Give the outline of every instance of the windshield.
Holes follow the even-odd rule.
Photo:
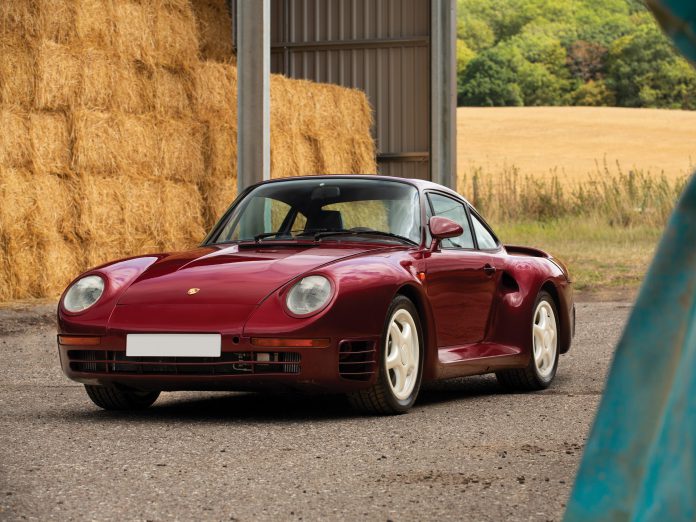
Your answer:
[[[266,184],[255,188],[236,204],[232,212],[226,215],[208,242],[212,244],[239,241],[266,241],[304,239],[339,240],[358,235],[360,240],[377,241],[406,241],[419,244],[421,239],[419,198],[417,188],[404,183],[383,180],[339,178],[333,179],[313,179],[291,180]]]

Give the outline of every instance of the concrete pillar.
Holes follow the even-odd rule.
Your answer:
[[[431,180],[456,190],[457,173],[456,168],[456,156],[457,150],[456,123],[457,83],[456,72],[456,0],[432,0],[431,7],[431,88],[432,120],[431,145]]]
[[[270,0],[236,0],[236,22],[238,81],[238,192],[242,191],[252,184],[270,179]]]

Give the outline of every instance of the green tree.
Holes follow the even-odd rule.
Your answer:
[[[677,55],[666,38],[655,25],[643,24],[634,33],[618,39],[610,48],[607,59],[607,85],[615,94],[617,103],[621,106],[667,108],[696,109],[696,74],[686,61]]]
[[[463,75],[459,77],[459,88],[458,97],[460,104],[471,106],[522,106],[524,102],[522,91],[517,82],[517,72],[524,59],[517,49],[507,47],[495,47],[481,53],[469,63]]]

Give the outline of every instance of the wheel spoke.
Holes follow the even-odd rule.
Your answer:
[[[402,333],[398,326],[396,322],[392,322],[390,326],[389,333],[392,340],[392,343],[398,345],[396,346],[401,346],[403,343]]]
[[[395,375],[394,390],[398,393],[402,392],[405,384],[406,378],[406,371],[402,364],[398,364],[393,370]]]
[[[387,369],[392,369],[399,365],[400,365],[400,350],[398,346],[392,341],[388,355],[387,354],[386,365]]]
[[[402,326],[401,335],[402,344],[409,346],[412,342],[412,332],[411,327],[408,323],[404,323]]]

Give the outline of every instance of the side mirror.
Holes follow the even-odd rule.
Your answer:
[[[437,250],[441,241],[445,239],[461,236],[464,232],[462,226],[448,218],[436,216],[429,219],[430,232],[433,240],[430,250],[433,251]]]

